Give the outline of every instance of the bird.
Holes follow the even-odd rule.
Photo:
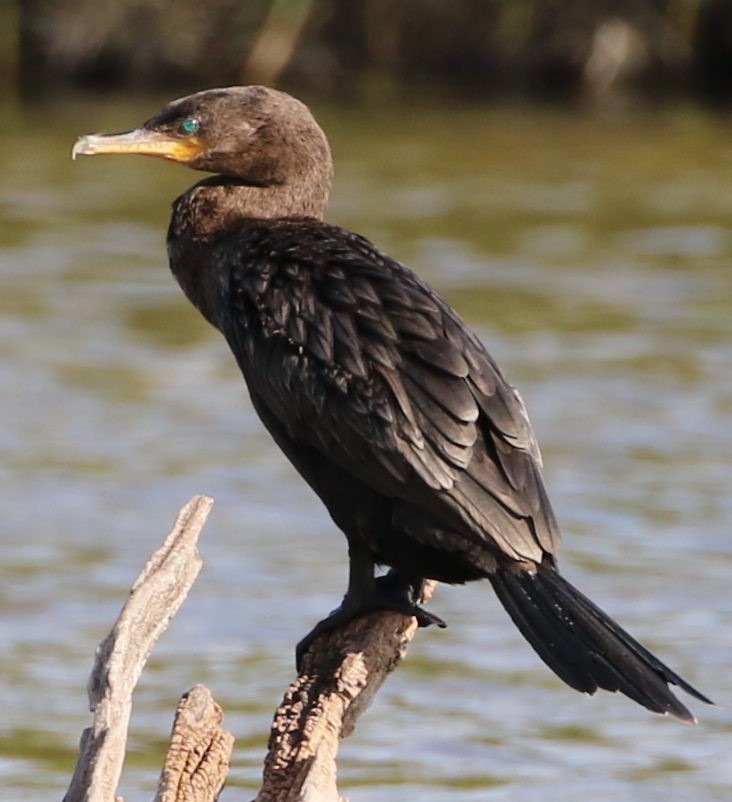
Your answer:
[[[543,661],[568,685],[589,695],[600,689],[620,692],[651,711],[693,723],[697,720],[668,686],[676,686],[703,703],[713,702],[662,662],[560,574],[557,559],[561,533],[545,487],[540,451],[522,399],[480,340],[455,311],[411,269],[377,249],[368,239],[324,220],[334,173],[329,141],[307,106],[286,92],[262,86],[238,86],[200,91],[169,103],[138,127],[120,134],[89,134],[76,140],[71,155],[140,154],[167,159],[209,174],[174,200],[167,239],[170,268],[187,298],[225,338],[247,384],[253,407],[276,444],[323,503],[347,540],[349,560],[348,586],[340,606],[319,622],[297,647],[298,665],[318,635],[374,610],[387,609],[415,616],[420,627],[445,623],[418,603],[426,579],[457,585],[487,579],[512,620]]]

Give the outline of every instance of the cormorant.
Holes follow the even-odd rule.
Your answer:
[[[323,221],[332,178],[332,162],[327,138],[305,105],[285,93],[259,86],[207,90],[173,101],[138,128],[123,134],[81,136],[72,154],[135,153],[166,158],[212,174],[175,199],[168,235],[169,266],[188,298],[225,337],[243,373],[257,413],[285,455],[322,500],[349,543],[349,585],[340,608],[319,624],[300,646],[300,654],[318,633],[373,609],[390,608],[417,616],[420,625],[443,622],[414,603],[425,578],[457,584],[487,578],[514,622],[546,664],[569,685],[590,695],[600,688],[622,692],[650,710],[694,722],[693,714],[668,689],[672,683],[703,702],[711,701],[656,658],[558,573],[556,555],[561,535],[542,480],[540,453],[522,401],[477,337],[441,297],[408,268],[384,254],[363,237]],[[375,565],[390,566],[388,575],[375,579]]]

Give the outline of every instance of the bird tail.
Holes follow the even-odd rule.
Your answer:
[[[546,664],[566,683],[579,691],[592,694],[599,688],[621,692],[650,710],[662,714],[669,713],[686,722],[695,723],[695,717],[672,693],[668,685],[675,685],[703,702],[713,703],[669,668],[633,638],[591,601],[562,577],[551,565],[543,564],[533,573],[502,568],[489,577],[495,592],[517,627]]]

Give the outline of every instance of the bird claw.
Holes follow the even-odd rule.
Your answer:
[[[369,597],[355,599],[346,595],[341,605],[313,628],[296,646],[296,667],[299,673],[302,667],[302,662],[305,654],[319,636],[353,620],[379,610],[388,610],[415,617],[420,628],[434,625],[440,628],[446,628],[446,622],[438,616],[426,611],[412,600],[412,588],[396,582],[391,573],[377,579],[373,593]]]

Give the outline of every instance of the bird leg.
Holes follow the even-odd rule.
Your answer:
[[[392,569],[384,576],[374,577],[374,562],[369,550],[351,541],[349,545],[349,582],[347,591],[340,606],[319,622],[296,646],[296,668],[300,670],[303,656],[317,637],[357,618],[378,610],[389,610],[416,617],[419,628],[434,624],[441,628],[446,627],[446,623],[439,617],[426,611],[416,603],[420,597],[424,580],[411,577],[396,569]]]

